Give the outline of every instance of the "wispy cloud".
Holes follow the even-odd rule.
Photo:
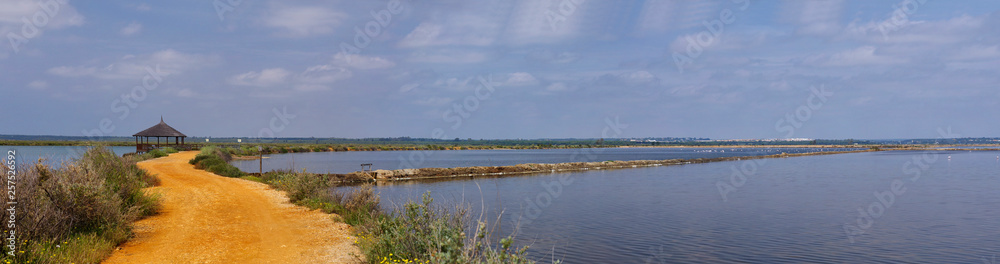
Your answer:
[[[133,22],[128,25],[120,30],[120,34],[125,35],[127,36],[136,34],[140,32],[143,28],[142,24],[135,22]]]
[[[277,3],[271,14],[264,19],[264,24],[269,27],[279,30],[279,35],[291,37],[307,37],[330,34],[334,32],[335,27],[339,26],[348,16],[346,13],[321,6],[285,6]]]

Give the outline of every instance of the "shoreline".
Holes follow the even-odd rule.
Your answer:
[[[332,177],[336,182],[348,184],[371,182],[383,183],[405,181],[414,181],[436,179],[486,177],[538,174],[542,173],[571,172],[593,170],[622,169],[663,166],[707,163],[714,162],[760,159],[798,157],[882,151],[874,149],[861,149],[863,150],[829,151],[787,154],[786,153],[756,156],[744,156],[709,158],[681,159],[584,162],[552,163],[529,163],[505,166],[482,166],[443,168],[426,168],[383,170],[375,170],[368,173],[358,171],[344,174],[321,174]]]
[[[684,159],[614,161],[588,162],[544,163],[527,163],[503,166],[482,166],[439,168],[421,168],[386,170],[375,170],[368,172],[357,171],[348,173],[321,173],[315,174],[330,176],[333,182],[345,184],[369,183],[374,182],[378,183],[428,180],[433,179],[446,180],[450,178],[494,177],[512,175],[526,175],[544,173],[567,172],[610,169],[622,169],[661,166],[679,165],[742,160],[827,155],[883,151],[1000,151],[1000,148],[973,148],[914,147],[892,148],[888,149],[873,147],[862,149],[838,151],[822,151],[790,154],[786,153],[756,156],[744,156]],[[247,175],[260,175],[255,171]]]

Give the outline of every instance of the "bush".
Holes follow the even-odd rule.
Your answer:
[[[473,237],[467,237],[465,232],[468,209],[459,206],[452,212],[433,205],[429,193],[425,193],[420,204],[412,201],[405,204],[403,210],[381,215],[375,215],[367,219],[359,226],[358,243],[369,263],[402,262],[456,263],[535,263],[525,257],[526,248],[511,248],[512,237],[500,239],[498,247],[492,246],[486,222],[478,221]]]
[[[157,158],[168,156],[168,154],[162,150],[160,149],[154,149],[150,151],[142,154],[140,157],[143,160],[145,160]]]
[[[326,182],[325,176],[307,173],[303,172],[304,173],[291,173],[279,175],[276,180],[277,181],[271,182],[279,189],[287,192],[287,195],[290,201],[294,203],[307,198],[314,197],[320,197],[323,191],[330,187]]]
[[[195,165],[195,168],[205,170],[222,176],[231,177],[240,177],[246,174],[228,162],[232,159],[227,150],[222,149],[212,146],[202,148],[200,153],[188,163]]]
[[[241,177],[246,174],[234,166],[227,163],[219,164],[210,166],[208,170],[209,171],[222,176],[231,177]]]
[[[165,147],[167,148],[163,148],[163,151],[168,154],[171,154],[179,152],[177,149],[170,147]]]
[[[4,262],[33,263],[63,263],[72,262],[97,263],[110,254],[114,247],[128,239],[132,233],[130,222],[155,213],[158,208],[157,197],[145,194],[141,189],[158,184],[158,180],[136,166],[134,156],[120,158],[104,146],[88,149],[78,160],[64,163],[61,168],[54,169],[39,162],[31,167],[20,167],[16,174],[18,182],[15,200],[5,195],[0,198],[1,203],[17,201],[17,225],[15,229],[19,244],[19,254],[12,256],[4,254],[0,259]],[[5,175],[9,168],[4,168]]]

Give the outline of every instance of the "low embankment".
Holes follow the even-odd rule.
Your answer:
[[[686,159],[650,160],[616,161],[590,162],[579,162],[548,164],[531,163],[508,166],[479,166],[473,167],[439,168],[402,169],[392,170],[376,170],[369,173],[357,172],[346,174],[330,174],[337,179],[341,179],[346,182],[371,180],[371,179],[392,181],[428,179],[454,177],[498,176],[504,175],[542,173],[610,169],[617,169],[688,164],[753,159],[776,158],[851,153],[877,151],[877,149],[866,149],[864,150],[815,152],[790,154],[785,153],[772,155]]]

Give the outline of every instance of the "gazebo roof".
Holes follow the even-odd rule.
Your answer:
[[[165,123],[161,116],[161,122],[149,128],[135,134],[132,136],[153,137],[187,137],[183,134]]]

